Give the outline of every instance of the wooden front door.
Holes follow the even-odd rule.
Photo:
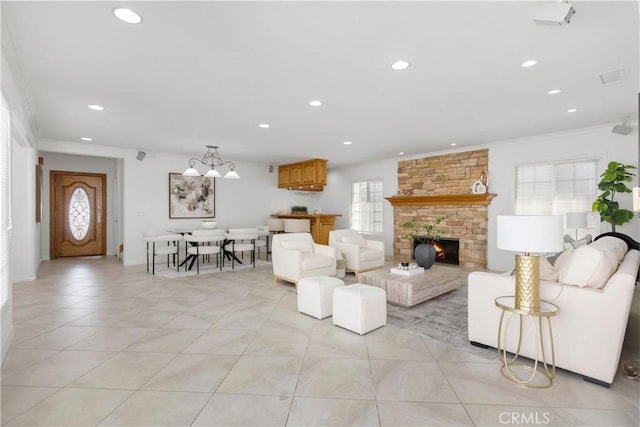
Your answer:
[[[50,252],[50,258],[77,256],[106,255],[106,224],[104,220],[106,208],[106,174],[97,174],[51,171],[50,176],[51,211]]]

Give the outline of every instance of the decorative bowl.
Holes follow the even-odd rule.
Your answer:
[[[215,221],[211,221],[207,220],[201,222],[201,228],[206,229],[214,229],[216,226],[217,225]]]

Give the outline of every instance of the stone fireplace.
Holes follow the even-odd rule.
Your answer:
[[[443,238],[457,239],[459,243],[458,255],[460,268],[467,270],[485,269],[487,265],[487,240],[488,206],[496,194],[472,194],[471,189],[473,184],[488,167],[488,149],[402,161],[398,162],[398,195],[386,198],[394,206],[394,258],[400,261],[410,261],[413,257],[413,243],[399,225],[413,219],[420,221],[432,221],[439,217],[447,217],[440,225]]]

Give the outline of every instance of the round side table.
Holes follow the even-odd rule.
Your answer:
[[[501,374],[512,382],[532,388],[546,388],[552,385],[555,374],[555,362],[554,345],[551,321],[551,317],[555,316],[559,310],[557,306],[549,302],[540,300],[540,308],[516,308],[515,296],[503,296],[495,299],[495,305],[502,310],[498,332],[498,352],[502,360]],[[535,355],[533,359],[533,366],[517,361],[520,356],[521,347],[523,336],[523,317],[529,318],[534,336]],[[519,321],[517,348],[512,358],[508,357],[506,344],[511,320],[515,314]],[[514,368],[525,369],[531,371],[530,376],[526,379],[514,373]],[[545,349],[545,332],[548,338],[551,361],[547,363],[547,357]],[[539,374],[543,379],[541,383],[534,383],[534,378]],[[541,364],[543,369],[539,369]]]

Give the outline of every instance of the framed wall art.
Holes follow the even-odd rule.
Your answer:
[[[169,173],[169,218],[215,218],[215,181],[213,177],[195,176],[184,176],[179,173]]]

